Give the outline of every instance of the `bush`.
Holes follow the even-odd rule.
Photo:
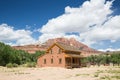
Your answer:
[[[26,63],[25,66],[26,67],[36,67],[36,63],[34,62],[28,62],[30,63]]]
[[[13,67],[18,67],[18,64],[14,63],[13,62]]]
[[[7,68],[12,68],[13,66],[13,64],[11,63],[9,63],[7,64],[6,65]]]
[[[5,67],[9,68],[18,67],[18,64],[15,63],[11,64],[13,63],[9,63],[5,65],[7,66]]]

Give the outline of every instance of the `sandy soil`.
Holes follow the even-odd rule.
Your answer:
[[[119,80],[120,74],[120,66],[118,67],[119,66],[114,67],[110,66],[103,66],[99,67],[95,66],[94,66],[87,68],[88,67],[82,68],[66,69],[64,68],[52,67],[36,68],[23,68],[25,67],[12,68],[0,67],[0,80]],[[118,75],[117,77],[116,79],[116,75]]]

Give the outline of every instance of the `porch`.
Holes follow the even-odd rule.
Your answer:
[[[81,66],[81,56],[79,55],[66,55],[65,60],[65,67],[68,68],[80,68]]]

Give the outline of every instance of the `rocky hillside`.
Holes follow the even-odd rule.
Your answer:
[[[99,51],[95,50],[80,42],[73,38],[67,39],[69,38],[53,38],[55,39],[50,39],[48,40],[44,43],[40,44],[40,43],[28,45],[20,46],[14,46],[12,47],[18,50],[23,50],[29,53],[35,53],[37,51],[44,51],[50,46],[54,43],[58,42],[63,43],[69,46],[69,45],[72,46],[76,47],[77,48],[82,51],[83,54],[90,54],[95,53],[99,53]]]
[[[78,48],[83,51],[92,52],[96,52],[94,53],[99,52],[97,50],[93,49],[82,43],[73,38],[67,39],[69,38],[53,38],[55,39],[50,39],[46,41],[46,42],[41,45],[41,47],[44,46],[42,47],[47,48],[51,45],[56,42],[60,42],[66,44],[67,45],[74,46]]]

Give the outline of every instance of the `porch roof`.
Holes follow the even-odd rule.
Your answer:
[[[69,54],[65,54],[65,57],[71,57],[78,58],[82,58],[85,57],[81,55]]]

